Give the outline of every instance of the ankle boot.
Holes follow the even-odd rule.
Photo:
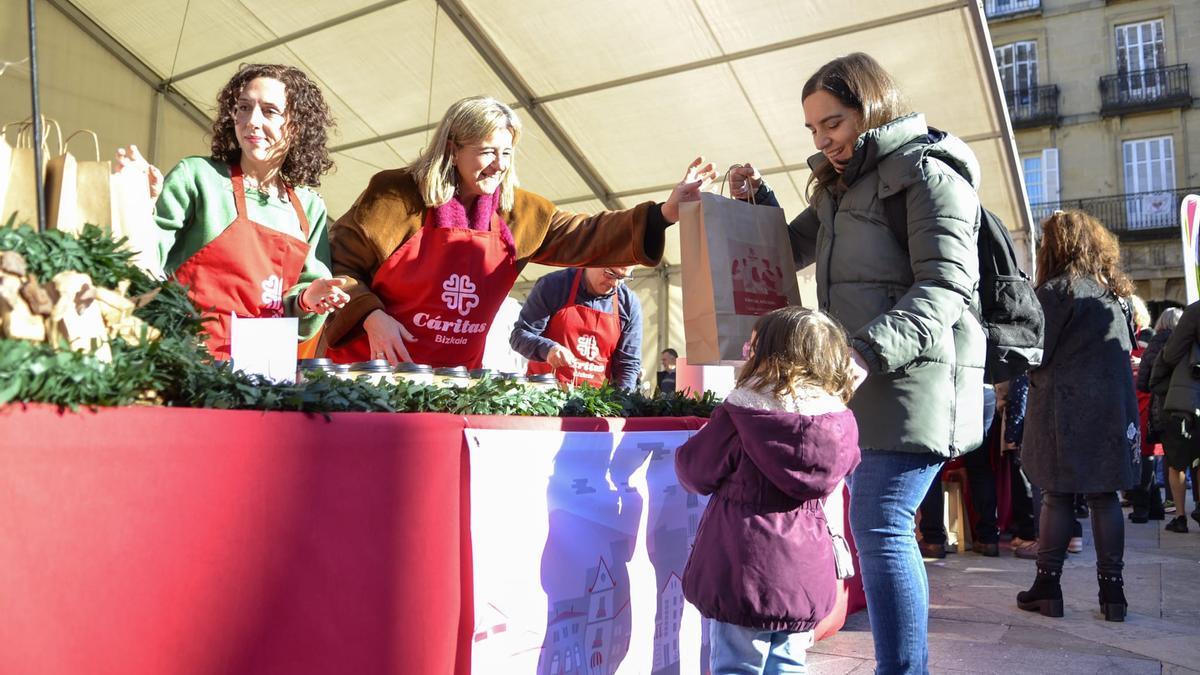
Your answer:
[[[1099,604],[1106,621],[1123,622],[1125,617],[1128,605],[1123,590],[1123,579],[1121,574],[1114,574],[1097,573],[1099,588]]]
[[[1062,617],[1064,613],[1062,592],[1060,584],[1061,571],[1051,571],[1039,567],[1034,583],[1028,591],[1022,591],[1018,593],[1017,598],[1018,607],[1023,610],[1040,612],[1043,616],[1052,617]]]

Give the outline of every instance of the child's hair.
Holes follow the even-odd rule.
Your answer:
[[[850,365],[851,360],[847,337],[842,327],[824,312],[789,305],[761,316],[755,324],[751,355],[738,376],[737,386],[753,388],[780,397],[797,396],[797,386],[815,386],[848,402],[853,392]]]

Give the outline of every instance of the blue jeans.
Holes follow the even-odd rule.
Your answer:
[[[712,675],[802,674],[807,672],[806,663],[807,650],[814,644],[814,631],[797,632],[779,631],[767,631],[710,620],[710,665]]]
[[[878,675],[927,672],[928,653],[927,640],[929,594],[927,577],[913,529],[915,513],[945,460],[932,454],[863,449],[861,462],[851,477],[850,523],[857,547],[873,636]]]

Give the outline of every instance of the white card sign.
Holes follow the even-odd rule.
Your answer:
[[[231,345],[231,359],[233,368],[247,373],[260,375],[277,383],[294,383],[297,364],[298,318],[242,318],[232,315],[230,331]]]

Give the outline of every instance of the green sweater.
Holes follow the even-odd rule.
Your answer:
[[[167,175],[155,208],[156,223],[160,231],[158,260],[166,274],[171,275],[188,259],[223,232],[236,217],[236,209],[228,165],[208,158],[195,156],[182,159]],[[326,208],[321,196],[309,188],[297,187],[294,191],[302,206],[310,225],[308,241],[310,249],[298,282],[284,293],[284,315],[299,317],[299,332],[302,340],[314,336],[324,321],[324,315],[298,312],[297,297],[314,279],[331,277]],[[250,189],[245,196],[249,219],[302,240],[302,231],[292,204],[277,198],[270,198]]]

